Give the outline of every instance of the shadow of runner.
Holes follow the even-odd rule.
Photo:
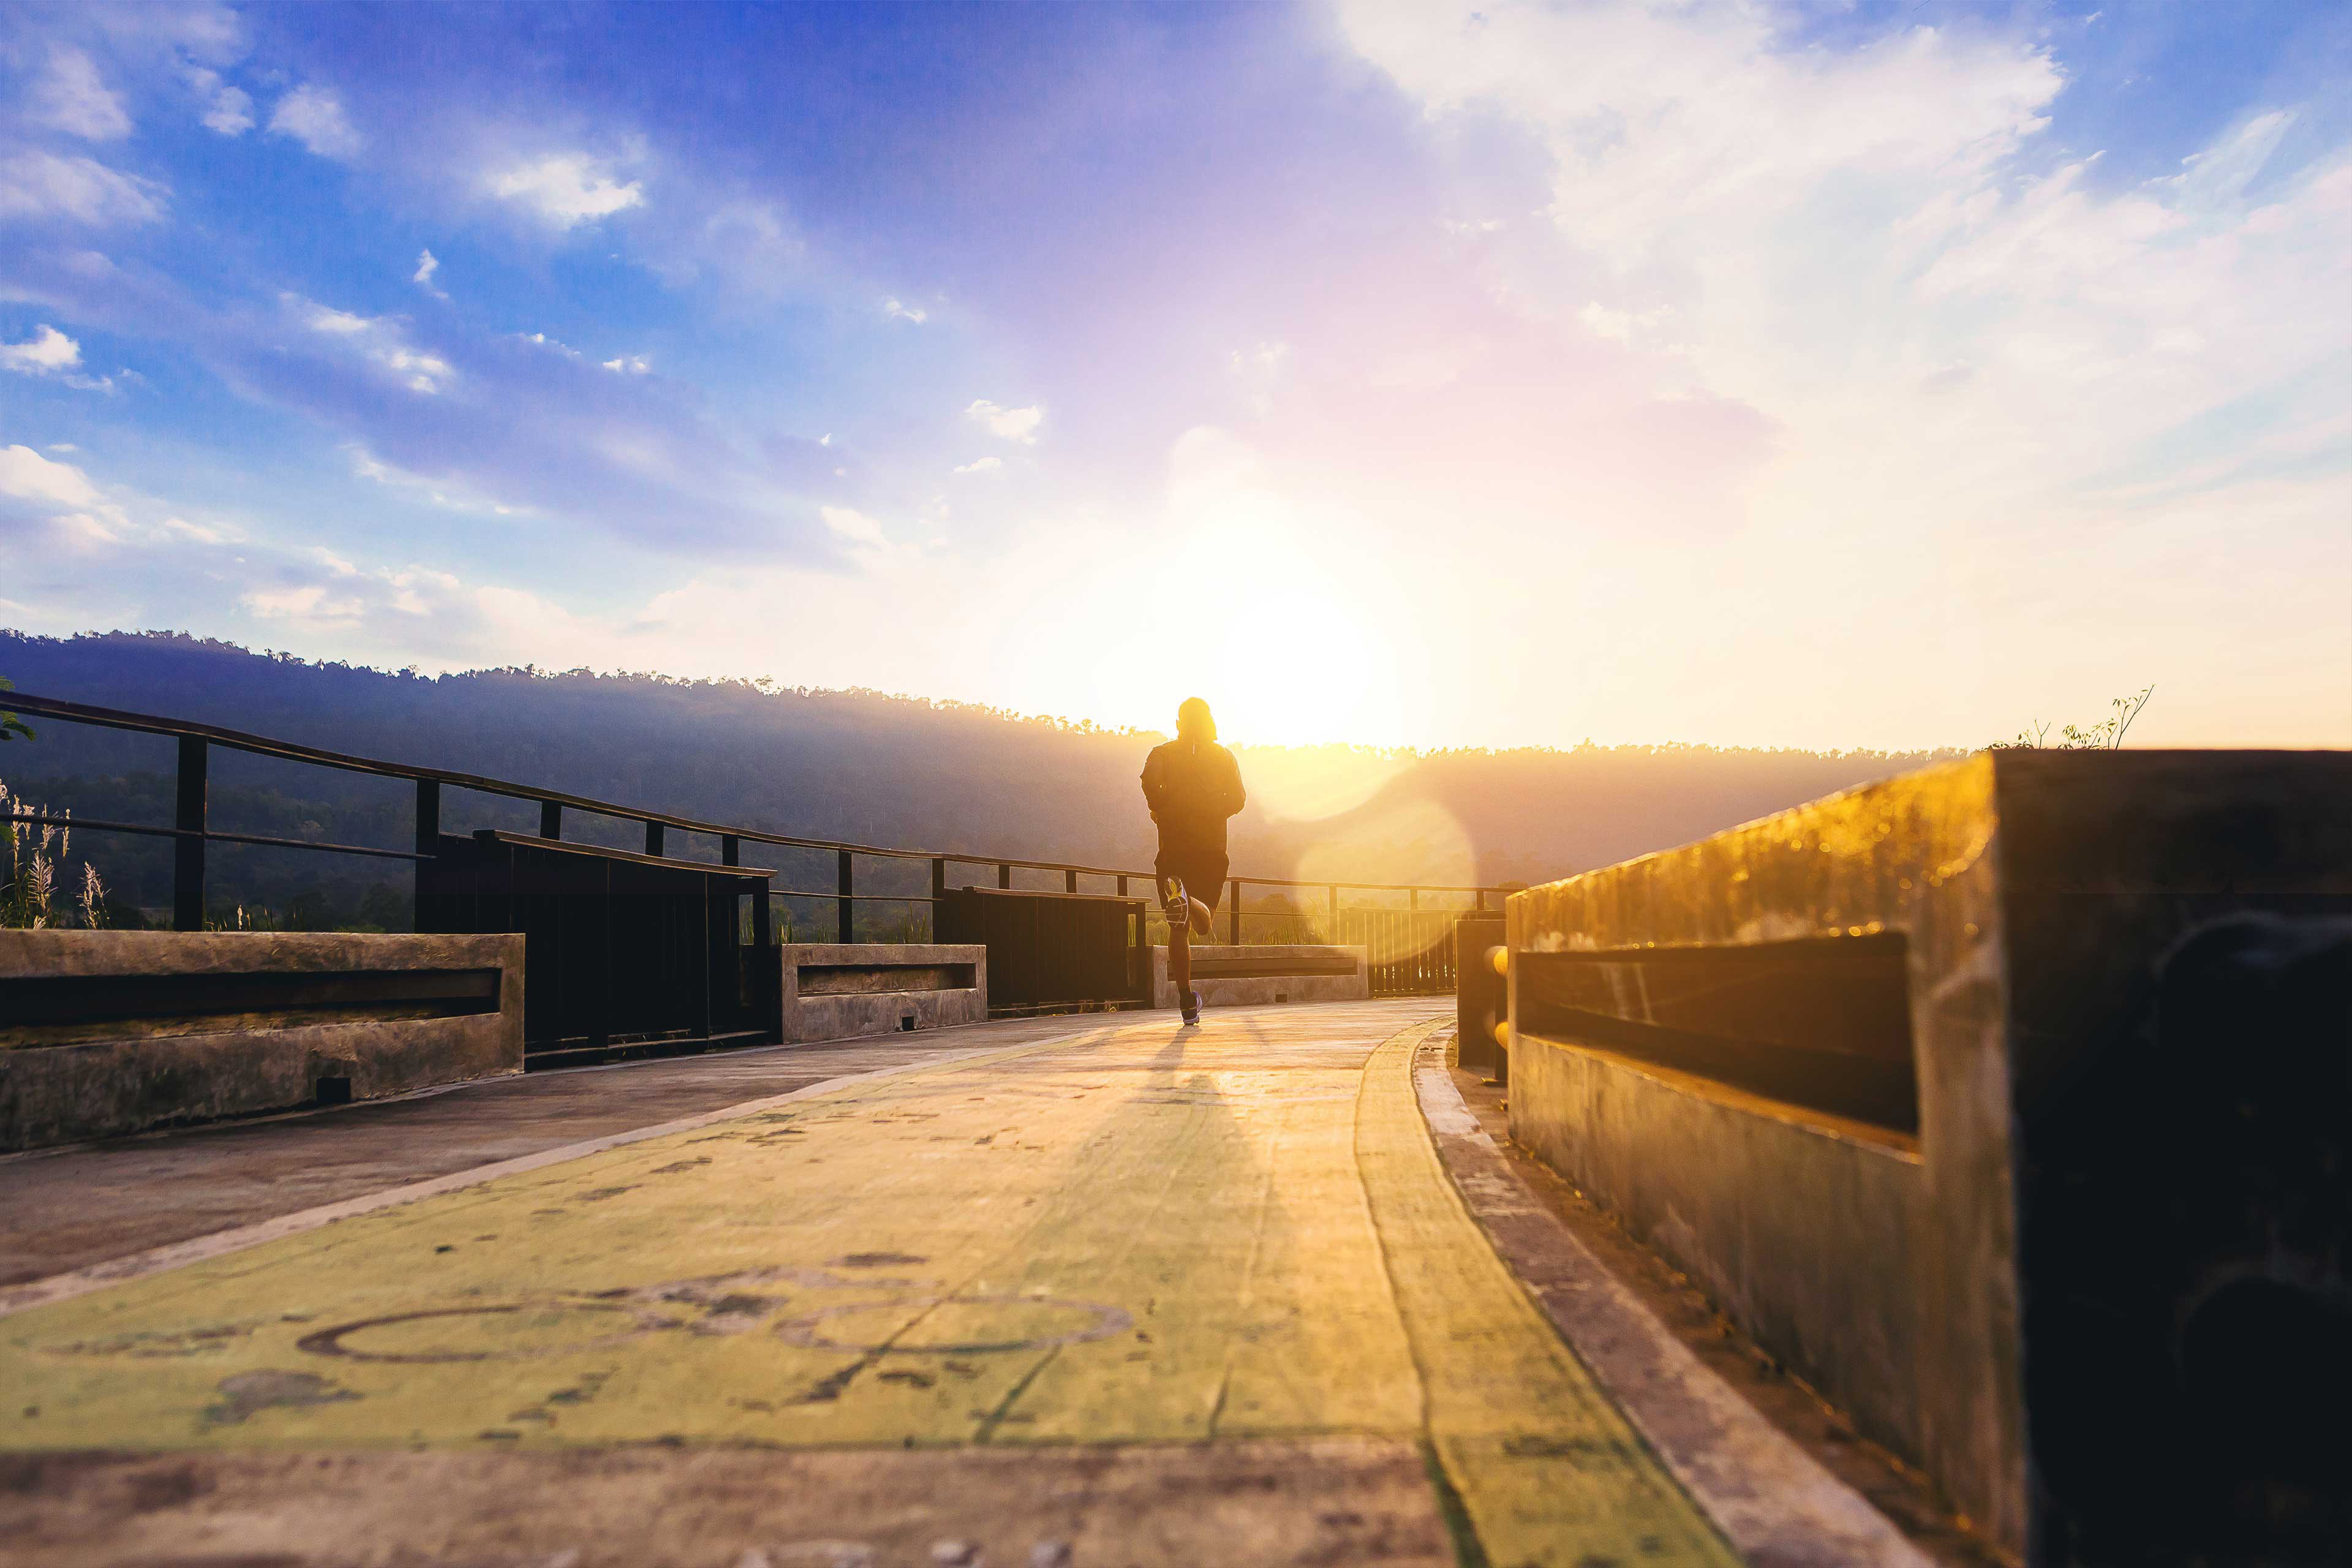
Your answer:
[[[1118,1341],[1043,1349],[987,1418],[982,1441],[1182,1441],[1244,1436],[1350,1433],[1410,1436],[1417,1424],[1418,1391],[1352,1166],[1353,1098],[1364,1047],[1302,1052],[1290,1031],[1252,1026],[1230,1033],[1192,1030],[1144,1042],[1127,1030],[1068,1064],[1073,1074],[1139,1075],[1092,1125],[1082,1154],[1005,1250],[1012,1290],[1117,1303],[1132,1314],[1135,1326]]]

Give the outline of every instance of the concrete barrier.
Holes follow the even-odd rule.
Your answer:
[[[788,1043],[805,1043],[907,1030],[937,1028],[987,1020],[987,947],[980,944],[787,944],[781,948],[782,1038]]]
[[[389,1095],[436,1084],[520,1071],[522,1060],[523,938],[517,935],[460,936],[26,931],[0,931],[0,1148],[19,1149],[129,1132],[154,1125]]]
[[[1671,851],[1529,890],[1508,900],[1512,1133],[1706,1289],[1717,1306],[1880,1441],[1920,1465],[2001,1552],[2032,1562],[2160,1562],[2277,1548],[2279,1528],[2352,1550],[2342,1479],[2347,1285],[2347,1055],[2352,1040],[2352,754],[2104,752],[1991,752],[1850,792]]]
[[[1360,1000],[1370,996],[1367,949],[1314,944],[1211,945],[1195,942],[1191,947],[1193,987],[1210,1006]],[[1168,949],[1161,945],[1151,950],[1153,1006],[1172,1009],[1180,1005],[1168,971]]]

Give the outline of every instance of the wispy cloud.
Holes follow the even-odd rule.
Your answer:
[[[1003,468],[1002,459],[995,455],[985,455],[969,463],[954,467],[953,473],[963,474],[994,471]]]
[[[161,183],[113,169],[88,156],[67,156],[28,150],[0,160],[0,219],[55,217],[94,227],[152,222],[163,216],[168,196]]]
[[[430,249],[426,248],[421,251],[416,267],[412,276],[412,280],[429,294],[438,299],[446,300],[449,296],[435,283],[434,279],[441,264]]]
[[[355,476],[399,491],[441,509],[503,517],[531,515],[531,508],[510,504],[480,494],[463,482],[453,479],[433,479],[378,458],[363,446],[354,443],[344,447]]]
[[[217,72],[203,66],[188,66],[185,71],[186,80],[205,105],[200,122],[219,135],[233,137],[241,135],[256,124],[251,96],[243,89],[226,82]]]
[[[23,445],[0,447],[0,537],[27,523],[47,535],[53,542],[79,555],[102,551],[125,542],[134,527],[122,507],[98,487],[82,468],[71,463],[54,461]]]
[[[45,374],[71,369],[82,363],[79,343],[54,327],[45,324],[38,326],[33,337],[21,343],[0,343],[0,367],[18,374]]]
[[[881,524],[865,514],[845,507],[827,506],[821,509],[821,516],[827,528],[846,540],[864,544],[879,545],[887,542]]]
[[[269,122],[270,132],[293,138],[320,156],[349,161],[362,150],[364,141],[350,122],[340,97],[333,90],[307,83],[287,93],[277,104]]]
[[[641,181],[620,182],[606,164],[583,153],[553,154],[508,168],[487,177],[486,185],[491,194],[516,204],[559,228],[568,228],[642,205],[646,200]]]
[[[920,324],[928,321],[928,312],[920,307],[908,305],[895,297],[887,297],[882,302],[883,313],[888,318]]]
[[[407,342],[398,322],[389,318],[372,318],[332,308],[290,294],[286,300],[303,325],[315,334],[349,343],[355,352],[412,392],[431,395],[441,392],[455,377],[455,370],[442,355],[417,348]]]
[[[1042,405],[1005,407],[987,399],[979,399],[965,409],[968,417],[982,424],[993,434],[1001,437],[1024,444],[1034,444],[1045,413]]]
[[[47,68],[30,93],[28,108],[34,121],[89,141],[114,141],[130,135],[133,124],[120,97],[106,85],[89,57],[79,49],[61,46],[53,49]]]

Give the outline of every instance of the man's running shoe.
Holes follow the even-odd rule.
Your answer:
[[[1181,1009],[1183,1026],[1197,1026],[1200,1022],[1202,1004],[1201,995],[1197,989],[1188,990]]]
[[[1164,914],[1172,932],[1181,927],[1190,926],[1189,897],[1181,879],[1171,877],[1162,879],[1160,888]]]

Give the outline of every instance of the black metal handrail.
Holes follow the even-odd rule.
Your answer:
[[[946,889],[948,866],[995,866],[999,887],[1009,887],[1014,870],[1059,871],[1072,892],[1082,876],[1115,878],[1118,896],[1126,896],[1129,879],[1152,880],[1154,872],[1084,864],[822,839],[724,824],[473,773],[344,753],[208,724],[10,691],[6,707],[26,715],[173,738],[178,742],[175,825],[166,827],[17,812],[0,814],[0,820],[169,837],[174,841],[173,903],[175,930],[200,930],[204,921],[205,845],[221,842],[421,861],[434,858],[440,832],[440,790],[446,785],[540,805],[542,838],[561,840],[561,814],[565,807],[645,825],[646,855],[662,858],[665,829],[718,836],[724,864],[738,865],[743,841],[835,853],[837,886],[830,891],[772,890],[771,897],[836,901],[839,941],[854,940],[849,909],[855,902],[937,903]],[[205,819],[209,746],[216,744],[250,754],[411,782],[416,785],[415,850],[408,851],[229,832],[210,827]],[[1336,924],[1339,891],[1404,892],[1416,909],[1423,893],[1472,895],[1482,910],[1489,895],[1506,890],[1494,886],[1330,881],[1235,876],[1228,920],[1231,941],[1240,942],[1243,887],[1325,889]],[[931,862],[933,888],[929,895],[855,894],[851,859],[858,856]],[[1303,911],[1250,911],[1299,919]]]

